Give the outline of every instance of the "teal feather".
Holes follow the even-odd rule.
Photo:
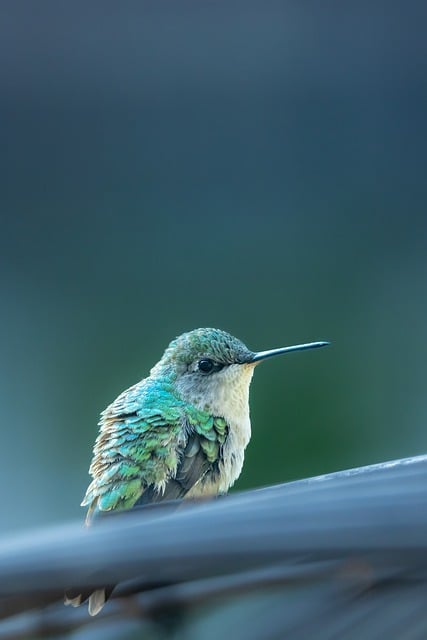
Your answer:
[[[219,459],[221,447],[224,442],[227,426],[225,420],[219,417],[213,418],[210,414],[182,401],[169,380],[147,378],[125,392],[103,412],[100,423],[100,432],[95,444],[93,460],[90,469],[93,479],[81,504],[89,507],[89,518],[93,511],[104,511],[129,509],[139,500],[146,489],[153,486],[159,495],[169,480],[174,478],[191,432],[200,436],[199,448],[210,465],[214,465]]]

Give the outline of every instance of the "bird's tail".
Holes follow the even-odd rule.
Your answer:
[[[95,616],[100,612],[111,595],[114,587],[103,587],[95,590],[84,592],[78,592],[71,588],[66,590],[64,597],[64,604],[67,606],[77,607],[87,601],[88,603],[88,612],[91,616]]]

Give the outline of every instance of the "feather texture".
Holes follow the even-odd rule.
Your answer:
[[[197,494],[196,486],[206,477],[211,483],[218,474],[218,465],[229,428],[224,418],[212,416],[207,412],[183,402],[174,389],[173,385],[164,379],[147,378],[121,394],[101,415],[100,432],[95,444],[93,460],[89,470],[93,478],[81,505],[89,507],[88,519],[98,511],[124,510],[139,504],[183,497],[193,488],[193,496]]]

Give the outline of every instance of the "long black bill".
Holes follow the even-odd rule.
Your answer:
[[[330,344],[329,342],[325,341],[317,341],[319,342],[314,342],[291,346],[274,349],[255,353],[253,359],[252,357],[251,362],[257,362],[274,356],[283,354],[295,351],[300,351],[304,350],[313,349],[326,346]]]

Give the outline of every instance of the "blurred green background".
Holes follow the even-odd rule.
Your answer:
[[[145,376],[174,335],[199,326],[216,326],[234,333],[255,350],[320,339],[332,340],[332,348],[275,359],[256,370],[251,395],[253,435],[237,490],[425,452],[426,448],[427,273],[426,166],[427,48],[423,5],[398,3],[202,2],[153,1],[134,3],[2,3],[0,8],[1,154],[0,393],[2,531],[79,517],[99,412],[123,389]]]

